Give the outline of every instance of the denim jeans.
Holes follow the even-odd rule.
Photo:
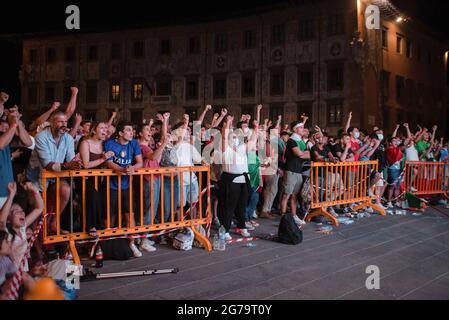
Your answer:
[[[151,203],[150,198],[151,200],[151,190],[150,186],[152,181],[146,181],[145,179],[144,184],[144,225],[151,225],[151,214],[152,210]],[[153,193],[153,197],[152,201],[154,210],[154,216],[156,217],[158,213],[161,185],[160,178],[154,178],[152,187]]]
[[[251,187],[249,197],[249,203],[245,210],[245,221],[247,222],[251,220],[253,214],[256,209],[259,199],[259,192],[257,192],[258,187]]]
[[[171,221],[171,215],[172,211],[171,204],[171,176],[164,176],[163,190],[164,204],[163,202],[164,216],[164,222],[168,222]],[[179,179],[177,175],[175,175],[173,181],[173,185],[174,196],[173,194],[174,202],[174,210],[173,214],[175,215],[176,211],[179,206]],[[160,209],[155,219],[156,223],[161,223],[160,219],[161,213]],[[176,215],[175,218],[176,221]]]

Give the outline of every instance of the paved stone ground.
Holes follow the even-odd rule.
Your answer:
[[[151,253],[144,253],[144,257],[125,261],[105,261],[102,273],[179,267],[180,272],[176,274],[158,275],[82,282],[79,299],[83,300],[104,299],[110,300],[163,299],[185,300],[208,299],[252,299],[256,300],[273,299],[449,299],[449,217],[429,207],[423,215],[419,216],[374,216],[357,220],[351,225],[342,225],[334,229],[332,235],[323,235],[316,232],[318,226],[312,222],[304,228],[304,241],[301,245],[291,246],[265,240],[255,240],[256,247],[250,248],[241,243],[228,245],[225,252],[208,252],[198,248],[185,252],[177,251],[166,245],[157,245],[158,251]],[[380,290],[367,290],[364,283],[369,275],[365,272],[368,265],[377,265],[380,270]],[[278,221],[258,220],[263,224],[252,233],[257,234],[277,233]],[[438,208],[449,215],[449,209]]]

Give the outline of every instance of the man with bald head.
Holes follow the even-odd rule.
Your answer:
[[[45,169],[51,171],[59,172],[63,170],[77,170],[81,168],[81,161],[79,157],[75,157],[74,138],[68,133],[67,122],[67,117],[65,113],[61,111],[55,111],[50,118],[50,126],[35,136],[36,145],[35,149],[40,165],[38,175],[33,177],[33,182],[39,183],[40,179],[40,173],[41,169]],[[71,189],[67,181],[60,179],[60,211],[63,212],[69,201]],[[47,186],[40,186],[43,188],[48,188],[49,199],[48,204],[49,208],[47,208],[49,212],[54,205],[55,208],[55,181],[50,180]]]

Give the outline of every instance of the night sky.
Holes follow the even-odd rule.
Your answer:
[[[229,16],[235,16],[256,9],[263,11],[276,6],[286,6],[297,1],[249,0],[206,1],[202,0],[178,1],[164,1],[158,2],[154,0],[114,2],[110,1],[40,1],[25,3],[17,1],[2,2],[2,16],[0,20],[0,35],[20,35],[37,32],[65,32],[66,7],[70,4],[76,4],[80,7],[81,15],[81,29],[85,31],[90,30],[119,28],[129,26],[137,26],[143,23],[148,24],[180,23],[192,21],[206,21]],[[449,27],[446,16],[449,11],[449,1],[433,0],[391,0],[411,15],[428,24],[434,29],[444,34],[449,38]],[[0,50],[1,54],[0,67],[0,90],[4,90],[12,93],[11,103],[19,103],[18,91],[20,86],[17,75],[21,62],[21,50],[18,40],[7,40],[0,38]]]

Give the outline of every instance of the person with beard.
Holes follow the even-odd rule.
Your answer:
[[[45,169],[49,171],[59,172],[63,170],[77,170],[81,169],[82,165],[81,159],[75,153],[74,139],[68,134],[67,121],[67,117],[65,113],[61,111],[56,111],[50,118],[50,126],[35,136],[35,149],[40,165],[38,177],[34,177],[33,182],[40,184],[41,178],[41,169]],[[69,201],[71,190],[69,183],[64,179],[60,179],[60,188],[59,192],[60,196],[60,212],[63,212]],[[42,189],[47,187],[48,197],[48,212],[53,212],[56,208],[56,184],[54,179],[49,179],[46,186],[41,186]]]

